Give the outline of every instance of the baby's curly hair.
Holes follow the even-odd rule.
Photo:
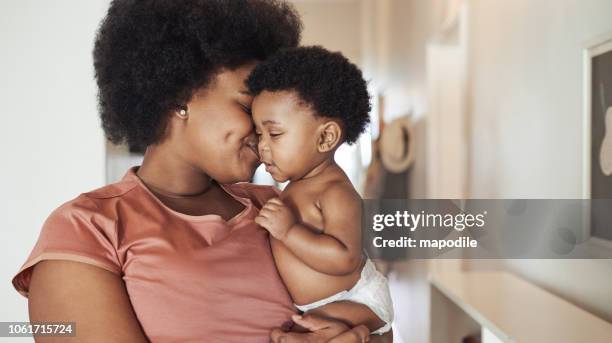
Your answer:
[[[218,72],[224,69],[234,69],[254,60],[262,60],[282,48],[296,47],[299,43],[302,25],[298,14],[291,5],[281,0],[114,0],[98,30],[93,53],[95,75],[99,91],[98,95],[99,109],[103,128],[108,139],[116,144],[126,143],[134,150],[143,150],[147,146],[158,142],[166,124],[169,112],[188,102],[196,90],[208,84]]]
[[[331,52],[319,46],[283,49],[258,65],[248,78],[247,83],[250,92],[255,96],[264,91],[276,92],[281,91],[294,91],[304,103],[312,107],[315,115],[332,118],[339,119],[344,129],[344,141],[349,144],[354,143],[370,122],[369,113],[371,109],[370,98],[365,81],[359,68],[338,52]]]

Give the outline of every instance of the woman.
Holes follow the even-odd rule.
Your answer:
[[[301,23],[295,11],[284,2],[257,0],[240,1],[226,0],[136,1],[118,0],[113,2],[99,30],[94,49],[94,60],[102,124],[108,138],[115,143],[127,143],[133,148],[147,148],[142,167],[130,169],[121,181],[81,195],[58,208],[46,221],[34,250],[13,281],[17,290],[28,297],[31,321],[77,321],[77,339],[88,342],[192,341],[239,342],[268,342],[271,329],[285,324],[294,312],[291,301],[277,273],[269,248],[268,235],[252,222],[261,204],[276,194],[271,188],[236,182],[250,180],[258,164],[249,110],[251,99],[243,83],[256,63],[281,48],[296,46],[299,41]],[[351,330],[342,323],[312,317],[295,320],[315,332],[302,334],[272,331],[272,340],[277,341],[284,337],[294,341],[360,341],[367,336],[367,328],[358,327]]]

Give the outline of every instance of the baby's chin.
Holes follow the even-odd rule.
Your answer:
[[[270,175],[275,181],[279,183],[283,183],[290,180],[290,177],[281,172],[276,169],[277,170],[269,170],[268,172]]]
[[[275,181],[279,183],[283,183],[287,181],[289,181],[290,178],[284,175],[280,175],[275,173],[270,173],[270,174]]]

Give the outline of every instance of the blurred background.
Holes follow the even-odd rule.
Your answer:
[[[304,21],[303,45],[320,45],[341,52],[362,69],[369,84],[373,105],[371,129],[353,146],[342,146],[336,158],[365,198],[565,198],[612,197],[612,179],[605,166],[612,152],[595,143],[612,130],[612,92],[612,55],[612,0],[293,0]],[[28,256],[45,218],[55,207],[81,193],[119,179],[130,165],[138,164],[141,156],[106,143],[97,114],[91,52],[95,31],[108,6],[108,0],[65,0],[43,1],[0,1],[0,99],[4,130],[0,136],[2,201],[2,257],[0,264],[0,321],[27,321],[27,301],[12,288],[10,280]],[[592,331],[608,333],[612,320],[612,260],[413,260],[381,266],[390,278],[396,313],[395,334],[397,342],[460,342],[465,338],[489,342],[506,341],[526,330],[520,318],[532,310],[529,304],[537,304],[553,317],[541,326],[574,327],[582,339]],[[518,310],[510,305],[488,308],[514,296],[525,303]],[[260,183],[272,183],[261,170],[253,181]]]

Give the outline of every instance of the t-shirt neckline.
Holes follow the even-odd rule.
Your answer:
[[[150,190],[138,176],[136,172],[140,166],[136,166],[129,168],[122,180],[132,180],[136,182],[140,188],[144,190],[158,205],[166,211],[184,219],[190,221],[220,221],[228,224],[232,224],[239,220],[249,213],[253,207],[251,199],[239,196],[233,193],[230,188],[223,184],[219,183],[221,189],[245,206],[244,209],[234,216],[226,221],[223,217],[217,214],[193,215],[186,214],[175,210],[166,205]]]

